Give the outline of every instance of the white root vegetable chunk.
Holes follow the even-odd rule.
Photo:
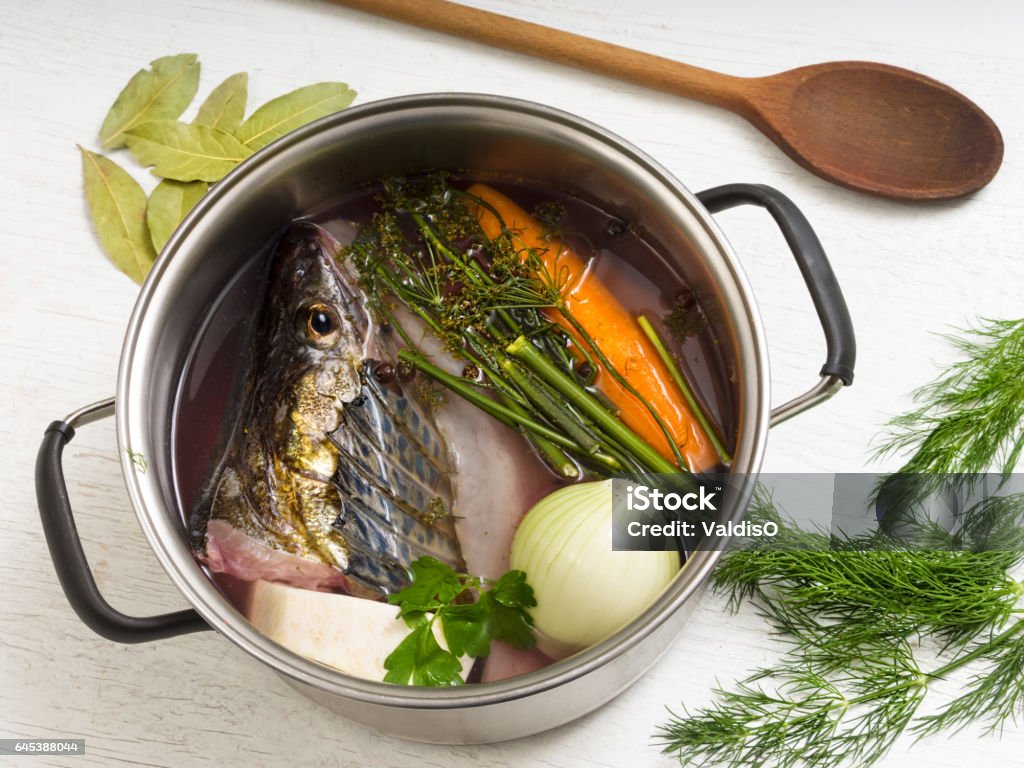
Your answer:
[[[382,682],[385,675],[384,661],[410,631],[405,622],[397,618],[398,608],[389,604],[346,595],[314,591],[261,580],[254,584],[250,599],[249,619],[254,626],[269,638],[293,652],[355,677]],[[465,656],[461,660],[463,677],[467,676],[474,660]],[[439,625],[435,623],[433,632],[442,648],[447,648]]]

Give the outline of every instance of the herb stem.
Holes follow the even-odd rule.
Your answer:
[[[713,445],[720,459],[727,464],[731,463],[732,458],[703,409],[697,401],[675,360],[666,347],[661,337],[646,316],[642,315],[637,318],[638,324],[657,352],[683,396],[690,410]]]
[[[529,400],[518,390],[507,382],[499,373],[500,363],[503,356],[500,352],[500,348],[491,340],[483,336],[474,329],[470,328],[465,332],[465,338],[469,347],[476,353],[477,357],[467,354],[467,358],[479,367],[502,396],[506,399],[514,402],[522,409],[528,408]]]
[[[579,469],[564,450],[548,439],[527,430],[525,436],[532,444],[546,464],[557,474],[562,477],[574,479],[579,477]],[[528,413],[514,400],[499,392],[500,397],[505,406],[521,417],[528,418]]]
[[[578,420],[562,408],[551,393],[510,359],[506,358],[501,364],[502,370],[508,377],[544,415],[559,427],[587,453],[594,453],[601,445],[600,440]]]
[[[668,461],[651,446],[640,438],[621,421],[606,410],[584,389],[537,351],[535,347],[522,335],[505,348],[509,354],[523,361],[526,365],[590,418],[613,439],[636,456],[652,472],[664,474],[679,474],[679,468]]]
[[[844,699],[825,709],[829,712],[871,702],[911,687],[926,687],[929,681],[939,679],[972,661],[988,654],[999,647],[1024,628],[1024,620],[1018,620],[1008,628],[985,643],[978,645],[971,651],[957,657],[931,673],[924,673],[918,677],[901,681],[877,690],[849,699]],[[792,723],[818,716],[816,712],[788,721]]]
[[[947,674],[972,661],[988,654],[1002,645],[1024,628],[1024,619],[1018,619],[1008,628],[984,643],[977,646],[969,652],[959,656],[940,668],[926,675],[927,679],[941,679]]]
[[[520,427],[530,431],[565,449],[594,458],[613,471],[621,471],[622,465],[613,457],[600,451],[592,453],[586,451],[569,438],[527,416],[521,414],[477,391],[463,380],[444,371],[425,360],[422,355],[411,350],[401,350],[398,355],[399,359],[413,366],[508,426],[514,428]]]

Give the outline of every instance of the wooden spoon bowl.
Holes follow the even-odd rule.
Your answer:
[[[936,80],[905,69],[869,62],[849,61],[802,67],[769,77],[749,80],[746,85],[747,118],[799,163],[820,176],[853,189],[899,199],[940,199],[960,196],[981,188],[995,176],[1003,157],[1003,144],[1000,132],[989,116],[963,95]]]
[[[767,77],[751,78],[735,77],[550,28],[441,0],[332,0],[337,3],[379,15],[681,95],[732,110],[748,119],[802,166],[825,179],[859,191],[896,199],[919,200],[954,198],[979,190],[993,178],[1003,159],[1003,141],[997,126],[978,106],[952,88],[923,75],[897,67],[868,62],[832,62],[798,68]]]

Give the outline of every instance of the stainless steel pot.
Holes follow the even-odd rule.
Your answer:
[[[205,313],[237,270],[289,220],[315,212],[347,190],[381,178],[432,169],[477,170],[541,180],[619,213],[659,247],[700,293],[726,358],[733,363],[738,440],[732,472],[754,477],[761,466],[769,426],[827,398],[853,378],[854,338],[845,303],[819,242],[800,212],[783,195],[763,186],[731,185],[694,195],[653,160],[619,138],[572,115],[534,104],[494,96],[442,94],[405,97],[368,104],[333,115],[288,135],[241,164],[199,203],[168,243],[142,289],[126,334],[115,398],[118,446],[131,504],[157,558],[195,609],[149,618],[128,617],[111,608],[97,590],[77,536],[61,468],[61,452],[78,426],[115,411],[113,398],[78,411],[48,427],[37,463],[37,494],[44,528],[58,575],[74,610],[96,632],[119,642],[141,642],[212,627],[314,699],[352,719],[408,739],[447,743],[497,741],[532,734],[568,722],[610,700],[652,665],[682,626],[720,553],[709,551],[693,554],[669,589],[633,623],[594,647],[537,672],[503,681],[444,690],[394,686],[351,678],[292,653],[263,636],[243,618],[199,568],[190,550],[173,486],[171,452],[172,409],[186,356]],[[799,264],[825,330],[829,353],[819,381],[806,395],[771,411],[765,339],[753,296],[737,259],[710,213],[744,202],[765,207],[779,224]],[[724,506],[723,518],[740,520],[749,500],[749,483]],[[148,467],[143,472],[137,457],[146,456]]]

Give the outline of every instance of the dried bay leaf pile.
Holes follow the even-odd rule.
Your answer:
[[[193,101],[199,88],[200,62],[195,54],[182,54],[154,59],[149,68],[138,71],[120,93],[104,120],[99,135],[104,151],[126,147],[142,166],[149,166],[160,180],[149,196],[131,174],[105,155],[80,147],[86,198],[100,243],[114,265],[139,284],[144,280],[157,255],[184,217],[216,182],[254,152],[307,123],[347,107],[357,94],[343,82],[325,82],[306,86],[269,101],[245,117],[248,75],[242,72],[231,75],[209,93],[190,124],[178,119]]]

